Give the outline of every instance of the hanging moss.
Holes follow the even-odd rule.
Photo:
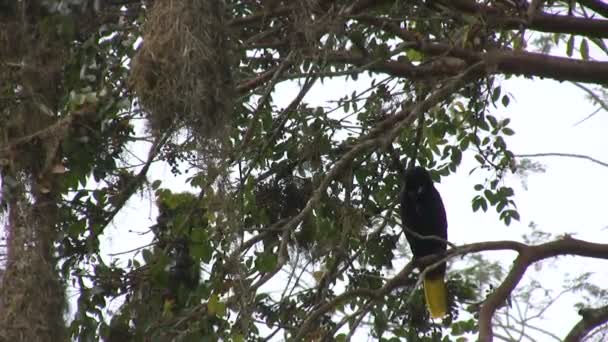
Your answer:
[[[203,139],[217,136],[231,119],[234,88],[231,72],[230,45],[229,35],[225,23],[225,11],[223,1],[167,0],[155,2],[148,14],[143,35],[143,42],[136,55],[132,65],[131,84],[139,98],[142,107],[148,115],[150,125],[153,131],[163,131],[173,124],[184,125],[196,138]]]

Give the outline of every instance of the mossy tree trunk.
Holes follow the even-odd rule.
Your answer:
[[[67,337],[64,315],[66,306],[65,289],[57,268],[57,256],[54,249],[58,230],[58,204],[60,199],[59,184],[60,141],[65,129],[52,129],[60,119],[58,112],[59,100],[58,91],[61,87],[62,65],[64,61],[65,49],[50,30],[43,32],[44,27],[41,23],[50,21],[48,17],[43,17],[45,10],[37,1],[23,1],[10,4],[1,18],[2,46],[0,76],[5,82],[2,90],[12,100],[1,103],[0,112],[3,117],[0,124],[0,151],[3,162],[1,166],[2,197],[5,210],[6,259],[0,285],[0,341],[64,341]]]

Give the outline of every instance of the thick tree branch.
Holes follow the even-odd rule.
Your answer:
[[[495,312],[506,300],[521,280],[527,269],[531,265],[541,260],[554,257],[561,255],[574,255],[599,259],[608,259],[608,244],[598,244],[576,239],[569,236],[565,236],[558,240],[534,246],[527,246],[521,250],[505,280],[501,284],[487,299],[481,306],[479,318],[479,341],[485,342],[492,341],[493,334],[492,327],[492,319]]]
[[[332,300],[318,307],[310,313],[295,334],[295,341],[302,340],[311,325],[324,314],[354,298],[363,297],[375,300],[381,300],[390,292],[403,285],[411,272],[416,268],[424,268],[443,258],[449,259],[466,254],[489,251],[508,250],[519,252],[511,270],[503,282],[488,298],[481,306],[479,322],[480,324],[479,341],[491,341],[493,335],[491,322],[496,309],[503,304],[521,280],[528,267],[541,260],[563,255],[572,255],[602,259],[608,259],[608,244],[598,244],[572,238],[568,236],[564,237],[554,241],[538,245],[528,245],[515,241],[492,241],[469,244],[449,249],[445,255],[433,255],[409,262],[396,275],[391,278],[380,288],[375,290],[362,288],[354,289],[343,293]],[[589,323],[585,323],[589,329],[593,329]]]
[[[583,317],[572,329],[568,334],[564,340],[564,342],[575,342],[582,341],[584,337],[590,333],[594,329],[608,322],[608,305],[595,309],[580,309],[579,314]]]
[[[370,64],[369,70],[394,76],[417,79],[452,75],[462,70],[464,66],[483,61],[487,65],[487,69],[493,73],[510,74],[548,78],[560,81],[570,81],[600,84],[608,84],[608,62],[585,61],[536,53],[517,51],[493,51],[485,53],[476,53],[472,51],[439,43],[421,44],[420,49],[423,53],[439,56],[449,56],[464,60],[466,64],[452,59],[439,59],[435,62],[420,66],[416,66],[408,62],[391,60],[373,63],[367,58],[344,52],[327,55],[328,62],[352,64],[358,66]]]
[[[515,29],[526,28],[537,31],[553,33],[565,33],[581,35],[591,37],[604,38],[608,38],[608,20],[593,19],[562,15],[556,15],[543,12],[535,13],[533,17],[526,21],[522,18],[505,16],[502,10],[497,7],[493,7],[481,4],[473,0],[439,0],[446,6],[468,14],[484,17],[486,22],[495,27],[499,27],[507,29]]]
[[[441,0],[444,6],[455,9],[466,14],[484,17],[484,21],[490,25],[506,29],[516,29],[527,28],[536,31],[554,33],[566,33],[601,38],[608,38],[608,20],[594,19],[563,15],[556,15],[544,12],[536,13],[529,21],[519,17],[506,16],[501,8],[484,5],[472,0]],[[259,22],[272,17],[286,15],[293,10],[292,6],[281,6],[271,11],[261,12],[245,17],[235,19],[230,22],[230,26],[241,26]],[[354,2],[343,14],[348,13],[354,14],[363,13],[371,8],[383,5],[387,1],[373,1],[367,0]],[[601,1],[593,0],[579,0],[579,3],[603,16],[608,18],[608,6]],[[325,9],[333,1],[326,1]]]
[[[374,25],[392,33],[422,52],[433,56],[456,57],[467,62],[450,59],[440,58],[435,61],[417,66],[408,62],[391,60],[385,61],[374,61],[365,56],[358,55],[351,52],[336,52],[328,56],[328,62],[350,64],[375,72],[413,79],[452,76],[458,74],[468,65],[484,61],[494,73],[510,74],[548,78],[563,81],[603,84],[608,84],[608,62],[586,61],[523,51],[498,50],[487,52],[479,52],[443,43],[432,43],[424,42],[413,32],[402,29],[393,23],[380,18],[367,15],[353,15],[345,17],[353,18],[362,22]],[[540,31],[570,33],[603,38],[608,37],[608,20],[599,20],[568,16],[561,16],[544,13],[536,14],[528,27]],[[508,29],[519,29],[529,24],[520,17],[506,17],[495,8],[486,7],[469,0],[457,0],[447,5],[466,13],[492,17],[486,21]],[[242,94],[270,80],[277,71],[273,69],[262,73],[252,79],[244,81],[237,86],[237,91]],[[318,54],[313,54],[310,58],[315,59]],[[349,11],[358,12],[352,7]],[[372,6],[365,2],[365,6]]]
[[[493,51],[483,55],[483,57],[489,65],[495,66],[497,71],[503,73],[530,76],[535,76],[554,79],[560,81],[571,81],[589,83],[604,84],[608,84],[608,62],[586,61],[562,57],[552,56],[539,53],[535,53],[519,51],[512,51],[508,52],[502,51]]]
[[[560,15],[554,15],[546,13],[538,13],[531,19],[527,25],[523,23],[521,18],[515,17],[503,17],[489,18],[490,22],[494,22],[493,26],[511,29],[518,29],[523,26],[536,31],[551,33],[559,33],[572,34],[590,37],[601,38],[608,38],[608,20],[584,18],[580,17]]]
[[[455,57],[463,60],[470,65],[481,61],[485,62],[491,72],[548,78],[560,81],[570,81],[587,83],[608,84],[608,62],[586,61],[531,52],[521,51],[497,50],[486,52],[478,52],[468,49],[443,43],[430,43],[422,41],[412,32],[379,18],[368,16],[360,16],[355,18],[362,22],[377,26],[395,35],[404,41],[413,45],[412,47],[428,55],[440,57]],[[424,78],[440,75],[449,75],[454,72],[460,72],[458,66],[451,63],[432,63],[416,66],[408,62],[390,60],[376,63],[370,69],[371,71],[382,72],[390,75],[415,79]],[[328,56],[330,61],[353,64],[360,66],[371,62],[363,57],[351,53],[343,52]]]

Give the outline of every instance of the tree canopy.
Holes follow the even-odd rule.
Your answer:
[[[381,341],[441,341],[502,338],[497,331],[518,329],[504,320],[512,303],[534,301],[531,295],[540,285],[522,286],[523,276],[533,264],[566,254],[608,260],[608,244],[547,235],[533,225],[528,239],[451,245],[446,253],[412,261],[399,218],[399,195],[406,166],[420,165],[430,170],[435,182],[458,171],[466,155],[477,161],[471,171],[479,180],[471,190],[471,211],[497,211],[496,219],[507,225],[520,218],[512,189],[503,181],[507,174],[540,171],[542,164],[514,154],[505,138],[515,134],[510,118],[494,115],[495,107],[508,107],[513,97],[501,88],[503,80],[517,76],[574,83],[600,108],[608,110],[608,46],[608,5],[602,0],[554,1],[484,0],[344,1],[340,0],[260,1],[130,0],[23,0],[0,5],[0,77],[3,81],[0,98],[0,152],[1,200],[5,239],[0,288],[0,341],[104,340],[108,341],[273,340],[348,341],[364,332]],[[154,202],[159,213],[149,231],[151,244],[134,247],[126,259],[110,261],[99,244],[126,205],[141,195]],[[602,305],[581,307],[566,341],[602,337],[608,320],[607,289],[593,285],[587,273],[568,281],[567,291],[583,291]],[[443,260],[454,264],[447,277],[450,313],[443,321],[428,319],[419,269]],[[182,192],[149,174],[154,164],[167,164],[175,175],[183,175],[192,191]],[[513,264],[505,266],[484,258],[484,251],[514,250]],[[318,89],[332,99],[321,104],[309,94]],[[348,86],[345,92],[332,89],[332,81]]]

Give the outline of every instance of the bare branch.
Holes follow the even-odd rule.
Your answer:
[[[291,51],[274,72],[260,99],[259,99],[257,107],[253,112],[252,118],[246,131],[245,135],[242,140],[242,146],[246,147],[252,137],[254,133],[255,128],[261,114],[263,108],[269,100],[270,96],[276,85],[279,81],[280,77],[283,73],[292,63],[292,59],[295,54],[293,51]]]
[[[131,197],[142,185],[146,181],[148,172],[152,164],[156,159],[156,158],[161,152],[165,144],[174,132],[172,127],[169,127],[165,133],[156,138],[149,151],[146,162],[139,172],[132,178],[124,189],[120,194],[114,206],[114,209],[105,216],[102,224],[101,225],[100,234],[104,230],[106,226],[112,222],[114,218],[120,211]]]
[[[608,259],[608,244],[597,244],[575,239],[567,235],[558,240],[534,246],[527,246],[520,250],[518,255],[510,272],[502,283],[487,299],[481,306],[479,320],[479,341],[485,342],[492,340],[493,334],[491,322],[496,309],[504,303],[521,280],[527,269],[532,264],[541,260],[554,257],[560,255],[574,255],[602,259]]]
[[[574,126],[578,125],[592,117],[603,109],[603,110],[608,112],[608,103],[594,92],[593,90],[584,85],[577,82],[572,82],[574,85],[586,92],[591,99],[600,106],[592,113],[575,124]]]
[[[236,89],[239,94],[244,94],[253,89],[264,83],[272,78],[280,67],[281,66],[277,66],[267,70],[259,74],[255,77],[251,79],[244,81],[236,86]]]
[[[514,157],[523,158],[546,157],[565,157],[583,159],[593,162],[604,167],[608,167],[608,163],[599,160],[589,156],[580,154],[566,153],[562,153],[555,152],[551,153],[545,153],[523,154],[518,154]]]

